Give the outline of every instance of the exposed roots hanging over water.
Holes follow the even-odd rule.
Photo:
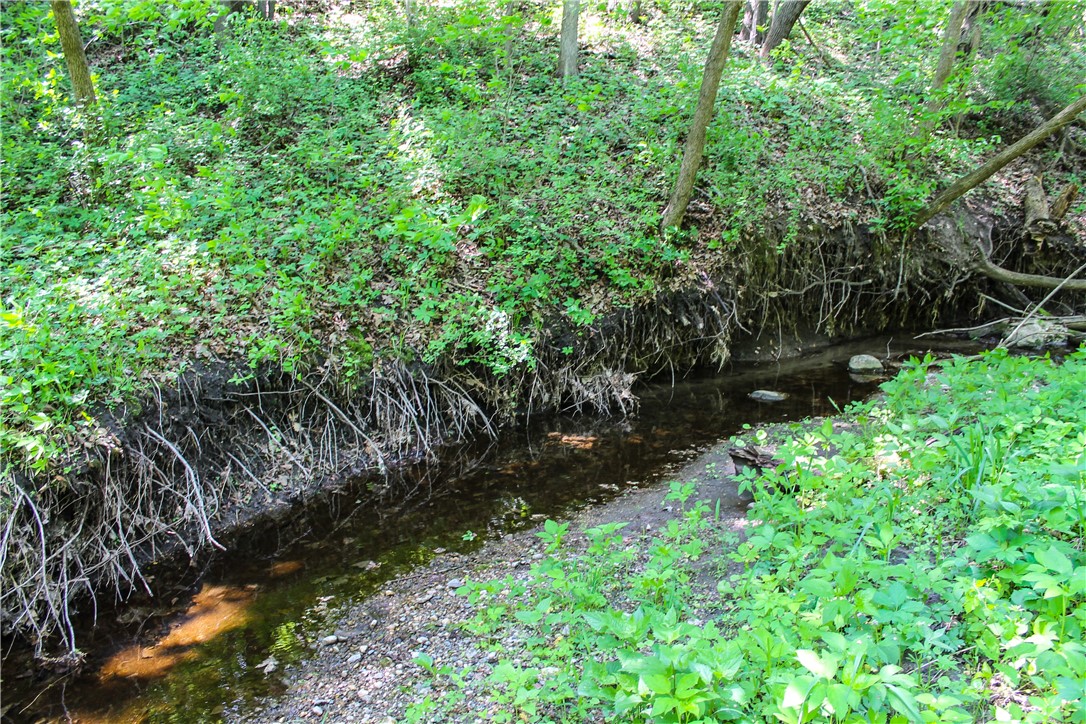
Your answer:
[[[274,506],[297,501],[316,487],[368,470],[383,470],[431,455],[441,446],[481,433],[494,434],[497,423],[518,417],[556,412],[629,413],[637,408],[634,384],[642,378],[676,376],[696,367],[720,367],[729,361],[733,335],[804,329],[839,335],[880,330],[896,324],[933,320],[952,306],[962,288],[948,269],[934,267],[919,245],[847,228],[831,231],[814,228],[780,254],[772,230],[722,255],[714,280],[701,271],[646,304],[615,311],[586,327],[559,318],[535,340],[534,361],[502,376],[449,360],[433,366],[377,358],[367,378],[344,379],[329,362],[307,377],[266,371],[240,384],[226,365],[195,367],[144,400],[144,410],[105,416],[100,442],[70,474],[51,479],[16,472],[1,480],[0,621],[4,631],[29,636],[39,654],[64,646],[63,664],[77,661],[75,611],[92,611],[101,598],[121,599],[140,589],[151,592],[141,568],[149,561],[180,552],[194,558],[203,550],[230,544],[224,533]]]
[[[141,568],[149,561],[180,552],[194,559],[202,549],[224,547],[215,534],[279,499],[297,499],[317,484],[431,453],[445,442],[460,440],[481,430],[494,433],[490,418],[464,389],[394,360],[376,365],[364,388],[349,392],[321,379],[264,376],[241,385],[224,382],[231,374],[205,368],[182,375],[170,390],[156,389],[141,413],[109,421],[107,443],[91,451],[81,471],[51,480],[33,479],[24,473],[10,473],[1,482],[5,497],[0,554],[0,617],[4,631],[28,635],[40,656],[59,639],[66,652],[52,661],[59,668],[77,663],[75,612],[95,609],[100,598],[123,599],[139,588],[152,593]]]

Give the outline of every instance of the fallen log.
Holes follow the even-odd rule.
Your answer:
[[[1039,341],[1039,335],[1045,335],[1052,339],[1069,337],[1071,331],[1086,331],[1086,315],[1076,315],[1057,317],[1037,317],[1027,315],[1019,317],[1005,317],[971,327],[965,327],[935,330],[917,335],[917,338],[950,334],[966,334],[972,338],[977,338],[997,334],[1006,337],[1004,346],[1032,346],[1024,343]],[[1035,325],[1027,329],[1026,325]]]
[[[941,193],[923,210],[914,219],[914,228],[919,228],[940,213],[954,201],[983,182],[1012,161],[1039,144],[1044,140],[1070,123],[1086,108],[1086,95],[1083,95],[1019,141],[1005,149],[976,169],[957,180]]]
[[[1048,201],[1041,178],[1037,176],[1033,176],[1027,180],[1023,204],[1025,221],[1024,226],[1025,232],[1036,241],[1041,242],[1049,235],[1057,231],[1057,224],[1052,218]]]

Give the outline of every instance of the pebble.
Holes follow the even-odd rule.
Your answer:
[[[312,713],[317,716],[322,716],[324,712],[323,708],[319,706],[315,705],[311,709]]]
[[[347,664],[354,664],[359,662],[362,658],[362,654],[356,652],[350,656],[347,660]]]
[[[327,646],[335,644],[339,642],[341,638],[336,635],[332,634],[324,637],[321,641],[322,644]]]
[[[451,589],[456,589],[462,587],[464,584],[464,580],[457,578],[452,578],[447,581],[446,586]]]

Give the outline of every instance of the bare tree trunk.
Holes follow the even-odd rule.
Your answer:
[[[961,39],[962,27],[969,10],[969,3],[964,0],[958,0],[952,7],[950,16],[944,31],[939,58],[930,89],[930,97],[926,105],[926,109],[929,116],[935,113],[943,106],[943,102],[939,95],[951,75]],[[934,118],[927,118],[923,124],[925,130],[930,130],[934,124]]]
[[[643,20],[643,17],[641,0],[630,0],[628,7],[628,19],[631,24],[641,24]]]
[[[769,30],[760,52],[761,58],[768,58],[772,50],[789,37],[794,25],[811,0],[781,0],[774,11]]]
[[[77,107],[82,109],[94,106],[97,100],[78,26],[69,0],[51,0],[51,6],[60,38],[63,53],[69,71]]]
[[[512,62],[514,35],[514,27],[512,21],[506,21],[503,17],[503,22],[506,22],[504,33],[505,37],[503,46],[504,64],[504,69],[507,74],[511,73],[512,66]],[[517,4],[517,0],[507,0],[504,11],[506,17],[511,18],[516,15],[518,9]]]
[[[669,202],[663,213],[662,225],[664,229],[681,224],[691,197],[696,176],[703,155],[708,125],[712,117],[722,71],[726,63],[742,0],[727,0],[705,65],[697,106],[685,144],[683,157],[678,177]]]
[[[769,18],[769,0],[760,0],[757,4],[755,16],[755,21],[754,42],[759,45],[765,41],[766,34],[767,30],[766,26]]]
[[[954,201],[984,181],[1012,161],[1031,149],[1075,119],[1086,107],[1086,94],[1069,105],[1032,132],[994,157],[972,172],[960,178],[933,200],[929,206],[917,215],[914,225],[917,229],[942,211]]]
[[[1041,180],[1038,176],[1031,176],[1025,183],[1025,195],[1023,200],[1024,218],[1024,226],[1028,230],[1039,223],[1051,222],[1051,214],[1047,196]]]
[[[254,0],[220,0],[221,9],[214,22],[214,32],[218,35],[222,33],[226,28],[227,18],[233,13],[238,12],[248,3]]]
[[[560,42],[559,77],[566,78],[578,75],[578,42],[579,0],[564,0]]]
[[[755,32],[755,17],[758,0],[747,0],[744,6],[744,12],[743,23],[739,35],[740,40],[747,41],[751,41]]]
[[[765,33],[764,29],[769,11],[769,0],[748,0],[745,8],[742,28],[739,36],[741,40],[749,41],[755,44],[761,43],[764,39]]]

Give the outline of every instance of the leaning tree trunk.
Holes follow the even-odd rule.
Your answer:
[[[703,155],[708,125],[712,117],[722,71],[727,60],[742,0],[729,0],[725,5],[704,69],[698,102],[684,148],[684,153],[678,177],[669,202],[663,213],[662,225],[664,229],[681,224],[692,193],[695,179]]]
[[[1009,163],[1031,149],[1068,124],[1086,108],[1086,94],[1069,105],[1032,132],[994,157],[972,172],[960,178],[932,201],[915,219],[914,226],[918,228],[937,215],[957,199],[990,177]]]
[[[958,0],[953,6],[943,36],[939,59],[932,81],[929,100],[926,105],[927,116],[922,125],[925,130],[931,130],[934,126],[934,114],[940,110],[944,104],[940,94],[951,75],[961,39],[962,28],[969,9],[969,3],[964,0]]]
[[[578,74],[578,36],[579,14],[579,0],[563,0],[563,14],[561,28],[559,66],[559,76],[564,79]]]
[[[760,52],[761,58],[768,58],[772,50],[779,46],[781,42],[788,38],[796,22],[811,0],[781,0],[776,7],[765,41]]]
[[[77,106],[81,109],[88,108],[96,104],[96,95],[78,26],[69,0],[51,0],[51,6],[60,38],[63,53],[70,75]]]
[[[1076,183],[1069,183],[1057,198],[1051,207],[1051,218],[1058,222],[1062,220],[1077,196],[1079,188]]]

